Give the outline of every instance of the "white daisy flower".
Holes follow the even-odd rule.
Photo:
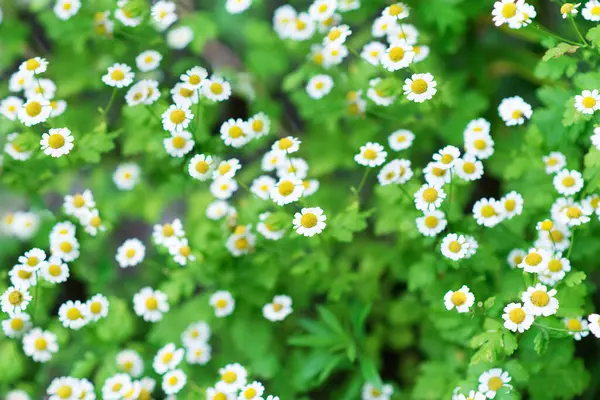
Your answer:
[[[0,112],[3,116],[12,121],[16,120],[18,112],[22,107],[23,103],[23,100],[15,96],[8,96],[0,101]]]
[[[399,151],[407,149],[411,146],[414,140],[415,136],[410,130],[401,129],[396,131],[392,132],[388,138],[388,142],[391,149],[395,151]]]
[[[181,50],[188,46],[194,38],[194,32],[190,27],[186,26],[180,26],[170,30],[167,34],[166,38],[168,46],[173,49],[177,50]]]
[[[69,128],[59,128],[57,129],[50,129],[48,133],[44,133],[40,141],[41,149],[45,154],[57,158],[67,154],[74,148],[74,139]]]
[[[209,325],[204,321],[199,321],[189,325],[186,329],[181,336],[181,341],[185,347],[190,347],[197,344],[204,343],[208,341],[211,335],[211,330]]]
[[[171,256],[173,256],[174,261],[183,266],[187,265],[188,261],[192,262],[196,260],[196,257],[192,253],[187,239],[184,238],[178,241],[171,242],[168,247],[169,252]]]
[[[193,86],[183,82],[179,82],[171,89],[171,93],[173,101],[176,105],[180,105],[190,107],[193,105],[198,103],[199,99],[199,91],[193,87]]]
[[[66,262],[70,262],[74,261],[78,258],[80,254],[79,247],[79,243],[75,237],[71,236],[72,237],[66,237],[56,238],[51,240],[50,247],[50,251],[52,256],[56,256]]]
[[[386,36],[388,33],[398,25],[397,18],[390,17],[386,16],[382,16],[375,19],[373,23],[371,31],[373,37],[377,38]]]
[[[145,245],[138,239],[134,238],[132,239],[127,239],[117,250],[116,259],[119,264],[121,268],[133,267],[141,263],[145,256]]]
[[[458,313],[464,313],[468,312],[475,302],[475,298],[473,294],[467,286],[463,285],[459,290],[455,291],[450,290],[445,294],[444,299],[444,304],[447,310],[451,310],[455,308]]]
[[[226,145],[236,148],[242,147],[249,142],[252,138],[252,132],[248,123],[239,118],[235,119],[231,118],[222,124],[220,129],[221,137],[225,144]]]
[[[397,2],[387,7],[383,10],[382,15],[385,16],[396,18],[400,20],[404,19],[408,17],[410,12],[410,8],[405,4],[401,2]]]
[[[50,116],[50,118],[54,118],[59,116],[63,114],[66,111],[67,105],[66,101],[62,100],[50,100],[50,105],[52,109]]]
[[[226,11],[231,14],[238,14],[243,12],[249,8],[252,4],[252,0],[226,0],[225,7]]]
[[[595,313],[588,316],[588,320],[589,322],[588,327],[589,329],[596,338],[600,338],[600,315]]]
[[[190,132],[184,130],[180,131],[175,131],[171,132],[169,137],[163,140],[163,145],[168,154],[173,157],[180,158],[184,156],[190,152],[193,148],[195,143]]]
[[[484,198],[477,201],[474,205],[472,210],[473,216],[476,220],[478,225],[482,225],[489,228],[495,226],[503,220],[503,207],[502,203],[494,199],[490,198]]]
[[[424,74],[413,74],[410,78],[405,80],[405,85],[403,86],[404,94],[408,97],[406,99],[419,103],[429,100],[437,93],[437,88],[436,90],[437,83],[429,72]]]
[[[213,388],[208,387],[206,391],[206,400],[236,400],[236,396],[237,392],[235,391],[229,391],[225,389],[217,387]]]
[[[153,362],[153,367],[156,373],[160,375],[164,375],[167,371],[174,370],[178,366],[183,359],[184,354],[184,350],[180,348],[178,349],[174,343],[169,343],[161,348],[154,357]]]
[[[197,90],[201,89],[203,81],[208,77],[208,73],[206,69],[201,67],[197,66],[186,71],[186,73],[181,75],[180,78],[181,81],[186,83],[193,88]]]
[[[255,381],[242,387],[238,396],[238,400],[262,400],[263,398],[262,396],[264,392],[264,387],[259,381]]]
[[[72,377],[66,376],[68,377],[59,377],[55,378],[51,381],[46,393],[49,397],[50,400],[61,400],[65,399],[69,400],[73,400],[81,398],[81,390],[79,380]]]
[[[348,48],[344,44],[340,43],[333,43],[326,46],[323,50],[323,66],[326,68],[341,64],[346,57],[348,56],[349,52]]]
[[[116,362],[119,368],[124,372],[134,377],[138,377],[142,375],[144,368],[144,360],[137,351],[133,350],[121,350],[116,356]]]
[[[102,399],[120,399],[124,397],[133,387],[133,383],[131,379],[130,375],[124,373],[120,373],[106,379],[102,388]]]
[[[9,272],[10,280],[11,284],[16,287],[28,288],[36,285],[37,281],[37,268],[33,268],[26,265],[22,265],[18,264],[13,266]]]
[[[175,132],[179,132],[183,131],[188,128],[189,125],[194,116],[189,108],[189,105],[181,104],[175,104],[170,106],[162,115],[162,121],[163,127],[166,131]]]
[[[520,96],[515,96],[503,99],[498,108],[499,114],[507,126],[522,125],[526,119],[530,119],[532,115],[532,107],[524,101]],[[502,0],[506,2],[510,0]]]
[[[270,195],[271,198],[276,204],[281,206],[298,200],[302,196],[304,188],[302,180],[290,174],[289,176],[281,178],[271,190]]]
[[[278,230],[279,226],[275,226],[269,223],[268,220],[271,214],[270,212],[264,212],[259,215],[260,222],[258,223],[256,228],[258,232],[262,234],[266,239],[273,240],[277,240],[281,239],[284,235],[286,231],[285,229],[279,229]]]
[[[107,230],[104,224],[103,226],[103,221],[99,214],[99,211],[96,209],[92,209],[87,212],[83,213],[80,217],[80,222],[84,228],[86,232],[92,236],[96,236],[100,232]]]
[[[241,165],[238,159],[232,157],[232,159],[221,161],[215,171],[214,170],[213,178],[216,179],[220,177],[229,178],[233,178],[236,174],[237,171],[241,169]]]
[[[384,163],[388,152],[384,151],[384,147],[378,143],[369,142],[364,145],[360,147],[360,150],[358,154],[354,156],[354,160],[359,164],[364,166],[373,167],[378,166]]]
[[[528,25],[531,24],[533,18],[537,17],[537,13],[534,7],[530,4],[521,2],[518,8],[517,12],[521,14],[521,18],[516,18],[509,22],[509,28],[514,29],[519,29]]]
[[[38,248],[34,248],[24,253],[24,255],[18,257],[18,262],[21,264],[36,270],[41,267],[45,264],[46,257],[46,253],[42,250]]]
[[[497,27],[505,24],[512,28],[517,26],[524,20],[524,16],[520,8],[524,5],[524,0],[503,0],[494,2],[494,7],[492,13],[493,17],[493,21]]]
[[[409,160],[401,159],[397,159],[391,161],[382,167],[382,168],[378,174],[378,179],[381,185],[385,185],[394,183],[397,184],[403,184],[407,182],[413,176],[413,172],[411,168],[411,163]]]
[[[27,151],[21,146],[19,133],[11,133],[6,136],[6,141],[4,145],[4,151],[10,156],[14,159],[18,161],[25,161],[29,159],[32,155],[32,151]]]
[[[474,181],[479,179],[483,176],[484,170],[483,163],[476,158],[468,153],[463,155],[463,157],[456,160],[456,163],[453,168],[454,173],[462,179],[466,181]]]
[[[56,89],[56,84],[52,80],[48,79],[40,78],[33,81],[27,86],[25,88],[25,98],[31,98],[40,97],[50,101],[55,95]]]
[[[544,249],[534,248],[528,249],[527,255],[523,259],[521,263],[517,265],[518,268],[522,268],[527,272],[533,273],[537,273],[542,271],[546,269],[549,262],[551,258],[551,254],[548,250]]]
[[[37,232],[40,226],[40,217],[37,213],[33,212],[16,212],[14,215],[14,220],[12,228],[12,232],[15,236],[21,240],[28,240],[32,238]]]
[[[90,321],[89,310],[84,303],[82,303],[79,301],[68,301],[61,305],[58,311],[59,319],[64,327],[69,328],[74,330],[78,330],[84,326]]]
[[[490,134],[490,122],[483,118],[478,118],[480,119],[471,120],[467,125],[463,133],[465,140],[471,140],[472,137],[487,136]]]
[[[518,332],[522,333],[530,328],[534,321],[534,316],[528,312],[522,305],[521,303],[509,303],[504,309],[503,320],[504,318],[504,327],[514,332]]]
[[[263,200],[268,200],[270,196],[270,192],[276,184],[275,179],[269,176],[265,175],[261,175],[254,180],[253,181],[250,187],[250,191],[259,198]]]
[[[312,208],[302,208],[301,213],[295,213],[293,221],[293,226],[297,233],[304,236],[309,237],[319,234],[326,228],[326,217],[323,211],[320,207],[314,207]]]
[[[135,74],[128,65],[116,63],[109,67],[106,75],[102,76],[102,80],[106,85],[117,88],[121,88],[129,86],[133,81]]]
[[[592,210],[588,207],[583,206],[582,204],[573,202],[574,203],[567,207],[562,211],[557,219],[562,223],[570,227],[579,225],[587,223],[590,221],[590,215],[592,214]]]
[[[163,31],[173,24],[177,19],[176,8],[176,4],[170,1],[158,0],[151,8],[151,14],[153,21],[155,25],[159,31]]]
[[[274,12],[273,21],[273,28],[281,39],[290,38],[293,30],[293,25],[296,21],[297,17],[297,13],[295,9],[289,4],[285,4],[276,8]]]
[[[440,162],[429,162],[423,172],[424,177],[426,182],[430,184],[442,186],[446,183],[450,183],[451,179],[451,173],[452,169],[448,169],[445,165]]]
[[[247,231],[242,232],[244,233],[238,234],[237,232],[229,236],[226,242],[226,246],[229,251],[233,256],[238,257],[249,253],[254,250],[256,240],[256,236]]]
[[[466,153],[470,154],[482,160],[487,159],[493,155],[494,151],[494,146],[495,144],[492,138],[489,134],[482,134],[478,135],[473,135],[465,136],[464,146]]]
[[[332,44],[340,44],[345,43],[346,39],[353,33],[348,25],[339,25],[331,28],[323,40],[323,45],[326,46]]]
[[[141,175],[141,169],[137,163],[131,162],[127,162],[118,165],[113,174],[113,181],[116,186],[119,190],[126,191],[130,191],[139,183]]]
[[[596,0],[589,0],[585,5],[582,11],[582,14],[583,18],[589,21],[597,22],[600,21],[600,3]]]
[[[206,365],[210,361],[212,353],[212,348],[208,343],[198,342],[186,347],[186,360],[189,364]]]
[[[214,293],[211,297],[209,303],[214,309],[216,317],[221,318],[228,316],[233,313],[235,306],[235,301],[233,297],[230,292],[221,290]]]
[[[527,252],[521,249],[514,249],[508,254],[507,259],[508,263],[511,268],[516,268],[523,260],[527,255]]]
[[[428,57],[430,53],[430,49],[429,46],[425,45],[413,45],[413,50],[415,54],[413,61],[414,63],[418,63],[424,60]]]
[[[433,185],[426,183],[415,193],[414,197],[415,205],[417,210],[426,211],[432,211],[440,207],[442,202],[446,198],[446,194],[441,186],[437,185]]]
[[[563,169],[554,176],[553,181],[554,186],[558,193],[567,196],[571,196],[579,192],[583,188],[584,182],[583,178],[581,173],[575,170]]]
[[[136,65],[138,69],[142,72],[148,72],[156,70],[159,66],[162,59],[162,55],[158,52],[154,50],[146,50],[139,54],[136,58]]]
[[[511,191],[499,200],[502,207],[502,218],[512,219],[513,217],[522,213],[524,201],[522,195],[521,195],[515,191]]]
[[[588,321],[587,321],[581,317],[577,317],[575,318],[565,318],[563,321],[566,327],[569,331],[569,335],[573,336],[575,340],[579,341],[584,337],[589,335],[588,325]]]
[[[203,181],[210,179],[212,175],[216,165],[216,160],[214,160],[212,156],[203,154],[196,154],[190,161],[188,165],[188,172],[190,176],[198,180]]]
[[[314,99],[320,99],[326,95],[330,93],[334,85],[333,80],[329,75],[321,74],[313,77],[309,80],[306,86],[306,90],[309,96]]]
[[[399,43],[390,45],[382,55],[380,61],[383,67],[388,71],[392,72],[408,67],[411,63],[414,57],[414,52],[412,46],[406,44]]]
[[[203,79],[201,86],[202,92],[205,97],[213,101],[218,102],[227,100],[231,95],[232,92],[230,83],[224,80],[223,78],[214,75],[209,79]]]
[[[48,63],[46,59],[39,57],[33,57],[21,63],[19,67],[19,71],[27,73],[34,75],[40,74],[46,71]]]
[[[457,261],[461,259],[466,257],[468,252],[469,244],[466,240],[465,236],[456,234],[449,234],[442,240],[441,247],[441,251],[444,256],[452,260]]]
[[[376,104],[385,107],[387,107],[394,103],[396,97],[391,90],[380,86],[381,81],[382,82],[381,78],[376,78],[369,81],[369,88],[367,91],[367,97],[371,100]]]
[[[363,48],[360,55],[366,61],[372,65],[376,66],[380,64],[380,61],[383,55],[386,51],[386,46],[382,43],[377,41],[373,41],[366,44]]]
[[[19,70],[12,74],[9,79],[9,92],[20,92],[30,85],[34,78],[33,72],[26,70]]]
[[[100,294],[96,294],[85,303],[85,305],[88,311],[89,317],[92,321],[97,321],[107,316],[109,311],[109,301],[104,295]]]
[[[304,179],[308,176],[309,165],[304,159],[295,157],[296,158],[285,158],[278,167],[276,171],[277,178],[283,178],[292,175],[300,179]]]
[[[157,245],[161,245],[168,246],[172,243],[181,241],[179,240],[185,237],[185,232],[183,228],[183,225],[180,219],[176,218],[172,222],[168,222],[164,224],[157,224],[153,226],[153,234],[152,236],[154,241]]]
[[[223,200],[229,199],[238,188],[237,182],[233,179],[222,176],[217,178],[211,183],[210,188],[211,194],[218,199]]]
[[[206,210],[206,215],[208,219],[214,220],[218,220],[224,217],[229,213],[232,208],[227,202],[220,200],[216,200],[209,204]]]
[[[247,372],[245,368],[241,365],[237,363],[229,364],[219,370],[220,380],[216,387],[219,389],[228,392],[235,392],[239,390],[246,385],[247,381]]]
[[[146,79],[139,82],[140,84],[144,84],[146,89],[146,97],[142,104],[149,105],[153,104],[160,98],[161,94],[158,87],[158,83],[156,80]]]
[[[2,321],[2,328],[5,335],[10,338],[18,338],[22,336],[32,328],[31,317],[27,313],[17,312],[18,313],[9,314],[9,318]]]
[[[416,219],[416,224],[419,231],[422,235],[432,237],[436,236],[445,229],[447,225],[447,221],[444,212],[438,210],[431,211],[424,211],[423,216]]]
[[[49,118],[52,111],[52,108],[49,101],[42,97],[38,96],[27,100],[18,111],[18,117],[20,122],[29,127],[30,126],[45,122]]]
[[[390,400],[393,393],[393,388],[390,384],[386,384],[382,385],[381,389],[377,389],[375,386],[370,383],[364,383],[362,390],[362,400]]]
[[[512,380],[508,373],[499,368],[494,368],[490,370],[485,372],[480,375],[478,379],[480,384],[478,388],[480,392],[484,393],[487,398],[493,399],[495,396],[497,391],[503,386],[507,386],[512,389],[512,386],[508,383]]]
[[[271,303],[268,303],[263,306],[263,316],[267,319],[274,322],[284,320],[293,311],[292,306],[292,300],[290,296],[284,295],[275,295]]]
[[[2,311],[10,314],[20,312],[25,310],[32,299],[27,288],[11,286],[3,293],[0,302]]]
[[[395,25],[390,28],[387,33],[387,38],[388,42],[392,45],[402,44],[409,45],[413,45],[417,43],[419,34],[418,30],[414,26],[410,24],[398,24],[400,25]]]
[[[271,122],[268,116],[264,112],[260,112],[251,117],[247,122],[250,128],[251,137],[255,138],[259,138],[268,135],[270,131],[271,126]]]
[[[125,96],[126,103],[131,107],[142,104],[147,100],[148,92],[148,87],[144,81],[140,81],[131,86],[128,90]]]
[[[23,350],[25,354],[36,362],[44,363],[50,360],[52,357],[58,350],[57,338],[55,334],[49,331],[44,331],[39,328],[34,328],[23,336]]]
[[[142,21],[142,17],[138,16],[134,6],[130,6],[129,0],[123,0],[116,3],[118,7],[114,14],[115,18],[119,20],[122,24],[126,26],[133,27],[138,26]]]
[[[155,290],[149,287],[144,287],[138,292],[133,297],[134,310],[137,315],[142,317],[146,322],[156,322],[162,320],[163,314],[169,311],[169,307],[167,295],[159,290]]]
[[[557,293],[555,289],[548,290],[546,286],[538,283],[535,287],[529,287],[526,292],[523,293],[521,300],[523,301],[525,310],[530,314],[537,316],[549,316],[554,314],[558,311],[559,304],[558,300],[554,297]]]

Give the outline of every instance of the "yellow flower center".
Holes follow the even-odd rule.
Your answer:
[[[567,217],[571,219],[573,219],[578,218],[582,216],[582,211],[580,208],[576,207],[568,207],[566,213]]]
[[[511,18],[515,16],[517,11],[517,7],[516,4],[512,3],[508,3],[503,6],[503,7],[501,11],[502,16],[507,19]]]
[[[595,16],[600,15],[600,6],[594,6],[591,10],[591,14]]]
[[[56,394],[57,394],[59,398],[66,399],[71,397],[72,393],[72,389],[71,387],[67,385],[63,385],[57,390]]]
[[[404,49],[400,47],[394,47],[390,50],[389,54],[390,58],[393,62],[397,62],[401,61],[404,57],[405,53]]]
[[[468,174],[471,174],[475,172],[476,168],[475,169],[475,164],[471,162],[465,162],[463,165],[463,171]]]
[[[223,93],[223,86],[219,83],[215,82],[211,84],[210,89],[212,93],[218,95]]]
[[[61,272],[61,268],[60,266],[56,264],[53,264],[49,266],[48,271],[51,276],[55,277],[59,276]]]
[[[532,304],[533,304],[538,307],[543,307],[549,304],[550,298],[546,292],[544,291],[537,290],[532,293],[530,297],[531,299]]]
[[[438,177],[442,177],[446,174],[446,170],[445,170],[441,168],[433,167],[432,170],[433,175],[437,176]]]
[[[489,218],[497,215],[496,211],[493,206],[489,205],[484,205],[481,209],[481,215],[485,218]]]
[[[436,189],[432,188],[427,188],[429,189],[424,190],[422,197],[428,203],[432,203],[437,200],[438,196],[438,193]]]
[[[370,160],[375,160],[377,157],[377,153],[375,150],[371,149],[368,149],[364,151],[363,156],[365,159]]]
[[[453,241],[449,244],[448,248],[451,252],[456,253],[458,253],[461,249],[462,248],[461,244],[457,241]]]
[[[516,206],[516,201],[512,199],[509,199],[505,201],[504,205],[506,210],[509,211],[509,212],[514,210]]]
[[[23,294],[19,291],[14,290],[10,293],[8,297],[8,300],[11,305],[16,306],[20,305],[23,302],[24,298]]]
[[[39,263],[39,259],[37,258],[38,257],[32,256],[27,259],[27,265],[31,266],[29,267],[34,267]]]
[[[30,71],[34,71],[35,70],[41,66],[41,63],[37,60],[33,58],[26,61],[26,66],[25,64],[26,69]]]
[[[328,34],[328,38],[330,41],[334,41],[337,39],[341,37],[341,31],[338,29],[332,29]]]
[[[22,319],[18,318],[13,318],[10,323],[10,326],[12,330],[16,331],[20,331],[24,326],[24,322]]]
[[[169,378],[168,383],[172,386],[176,385],[178,383],[178,379],[177,376],[174,375]]]
[[[467,298],[466,294],[461,291],[457,291],[452,294],[451,298],[451,302],[456,306],[461,306],[466,303],[467,299]]]
[[[553,227],[553,223],[552,221],[547,219],[542,222],[540,228],[544,231],[550,231]]]
[[[562,184],[566,187],[571,187],[575,185],[575,180],[573,177],[569,176],[568,176],[564,178],[563,177]]]
[[[237,378],[237,376],[235,372],[231,371],[226,371],[221,377],[222,381],[223,381],[229,384],[236,382]]]
[[[47,346],[47,341],[42,337],[37,337],[34,342],[34,346],[37,350],[41,351],[46,350]]]
[[[194,92],[195,91],[185,88],[180,88],[179,93],[182,97],[188,98],[193,96]]]
[[[29,279],[32,275],[32,273],[27,271],[23,269],[20,269],[17,274],[19,278],[20,278],[24,280]]]
[[[180,124],[185,121],[186,115],[184,111],[179,109],[175,109],[177,110],[172,111],[170,115],[170,120],[175,124]]]
[[[201,174],[205,174],[209,169],[209,164],[205,161],[200,161],[196,164],[195,168],[197,172]]]
[[[173,358],[173,353],[171,352],[167,352],[163,355],[162,360],[162,362],[166,364],[167,363],[171,362]]]
[[[244,250],[247,249],[249,244],[246,238],[240,238],[235,241],[235,247],[240,250]]]
[[[558,272],[562,270],[562,264],[559,260],[555,259],[553,259],[549,262],[548,267],[549,271],[552,272]]]
[[[110,78],[115,81],[120,81],[124,79],[125,77],[125,75],[123,71],[119,69],[114,69],[111,73]]]
[[[93,216],[90,220],[90,225],[95,228],[101,227],[100,226],[102,222],[101,218],[98,216]]]
[[[402,13],[403,12],[403,8],[397,4],[394,4],[389,7],[389,14],[392,16],[396,16]]]
[[[179,254],[183,256],[184,257],[188,257],[191,253],[191,248],[188,246],[181,246],[179,250]]]
[[[42,108],[41,104],[37,101],[31,101],[26,105],[25,110],[27,115],[31,117],[35,117],[39,115],[41,113],[42,109]]]
[[[76,194],[73,198],[73,204],[76,208],[80,208],[84,206],[85,205],[85,201],[84,197],[80,194]]]
[[[487,147],[486,144],[485,140],[481,139],[478,139],[474,141],[474,147],[479,150],[483,150]]]
[[[278,312],[282,310],[283,309],[283,305],[279,303],[273,303],[273,310],[276,312]]]
[[[145,305],[148,310],[156,310],[158,307],[158,302],[155,297],[150,297],[145,301]]]
[[[177,149],[181,149],[185,147],[186,143],[186,141],[183,137],[179,136],[177,136],[172,139],[172,141],[173,147]]]
[[[425,216],[424,223],[428,228],[432,229],[438,226],[438,221],[439,221],[437,217],[431,215],[426,217]]]
[[[213,396],[213,400],[227,400],[227,396],[224,393],[220,392],[218,393],[217,393]]]
[[[56,149],[62,148],[63,147],[65,143],[65,139],[63,135],[57,134],[52,134],[48,139],[48,144],[51,148]]]
[[[228,304],[226,300],[224,299],[218,299],[215,304],[216,308],[221,309],[225,308],[227,305]]]
[[[232,126],[229,130],[229,136],[234,139],[244,136],[245,136],[242,129],[238,126]]]
[[[198,85],[201,81],[201,80],[200,76],[194,74],[189,77],[189,83],[193,85]]]
[[[411,84],[411,91],[416,94],[422,94],[426,92],[428,88],[428,84],[427,83],[424,79],[415,79]]]
[[[304,228],[312,228],[316,226],[318,221],[318,220],[315,214],[311,213],[305,213],[307,214],[303,214],[301,218],[300,223]]]
[[[100,302],[96,301],[95,301],[91,303],[90,307],[90,311],[94,314],[99,314],[102,310],[102,306]]]
[[[514,308],[516,309],[512,309],[509,313],[509,318],[512,322],[516,324],[520,324],[525,320],[526,316],[526,314],[522,308]]]
[[[294,185],[291,181],[287,180],[282,182],[278,185],[278,189],[279,193],[283,196],[288,196],[293,193],[294,189]]]
[[[582,101],[583,106],[586,108],[593,108],[596,104],[596,100],[592,97],[584,97]]]
[[[62,242],[59,246],[60,250],[65,253],[68,253],[72,251],[73,249],[73,247],[71,243],[69,242]]]
[[[582,329],[582,325],[580,320],[574,318],[567,320],[567,328],[571,331],[581,331]]]
[[[565,14],[569,13],[574,9],[574,5],[571,3],[565,3],[565,4],[561,6],[560,11],[561,14]]]
[[[253,388],[248,388],[244,393],[244,397],[247,399],[252,399],[257,395],[257,391]]]
[[[511,115],[512,119],[518,119],[522,118],[523,114],[522,111],[518,110],[514,110]]]
[[[551,238],[555,243],[560,242],[564,239],[564,236],[562,232],[558,230],[553,230],[555,231],[551,231],[550,234]]]
[[[253,131],[257,132],[261,132],[263,130],[264,126],[263,122],[259,119],[255,119],[252,123],[252,127]]]
[[[320,90],[324,88],[324,82],[320,81],[319,81],[315,83],[315,88]]]
[[[529,253],[525,258],[525,263],[529,265],[530,266],[535,266],[539,265],[542,261],[542,257],[540,254],[536,253]]]
[[[71,308],[67,311],[66,316],[67,319],[73,321],[81,318],[82,316],[80,310],[74,307],[72,308]]]

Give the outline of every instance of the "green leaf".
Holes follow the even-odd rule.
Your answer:
[[[560,57],[566,54],[572,54],[576,52],[579,48],[579,46],[572,45],[565,43],[561,43],[557,45],[557,46],[547,50],[542,59],[543,62],[547,61],[551,59]]]
[[[540,355],[544,354],[547,351],[549,342],[549,337],[548,333],[546,329],[540,329],[534,340],[534,348],[537,354]]]
[[[586,276],[585,272],[581,271],[578,271],[574,272],[569,272],[566,277],[565,276],[564,282],[568,287],[572,287],[576,286],[580,284],[585,280],[587,276]]]

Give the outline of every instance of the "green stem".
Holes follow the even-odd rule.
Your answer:
[[[589,47],[589,45],[588,43],[581,33],[577,26],[573,17],[569,14],[568,18],[575,31],[581,40],[585,45],[585,47]]]
[[[543,329],[545,329],[562,332],[571,332],[570,330],[566,329],[556,328],[547,326],[534,322],[533,325],[537,326]]]
[[[578,46],[583,46],[585,47],[586,45],[576,42],[570,40],[562,37],[551,32],[545,28],[544,28],[540,25],[537,24],[533,24],[538,30],[548,35],[549,35],[558,40],[563,41],[570,44]]]
[[[162,123],[162,121],[161,117],[157,115],[155,111],[148,105],[145,106],[145,107],[156,120],[160,123]]]
[[[452,203],[453,191],[453,186],[452,169],[450,169],[450,181],[449,196],[448,194],[449,199],[448,206],[448,217],[447,215],[448,220],[450,219],[450,215]]]
[[[108,113],[115,99],[117,92],[117,88],[113,88],[112,94],[107,105],[103,111],[103,116],[105,117]]]
[[[31,315],[32,323],[35,327],[35,318],[36,314],[39,295],[40,277],[38,271],[35,271],[36,277],[36,281],[33,306]]]
[[[365,171],[358,187],[356,191],[357,198],[358,196],[358,195],[361,191],[363,187],[366,182],[367,177],[370,171],[370,168],[365,168]]]
[[[572,232],[570,243],[570,244],[566,258],[570,260],[570,258],[573,246],[575,233],[575,228]]]

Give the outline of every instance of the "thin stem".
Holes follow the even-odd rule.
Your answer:
[[[198,101],[196,109],[196,116],[195,114],[196,122],[195,133],[194,135],[197,139],[198,135],[198,133],[201,122],[200,119],[201,106],[200,99],[198,99]]]
[[[449,191],[448,214],[448,219],[450,219],[450,215],[452,203],[453,196],[453,184],[452,171],[452,167],[450,170],[450,186]]]
[[[35,318],[36,314],[39,295],[40,277],[38,271],[40,270],[38,270],[34,272],[36,275],[36,281],[34,297],[34,301],[32,309],[32,315],[31,313],[32,322],[35,326]]]
[[[103,116],[105,117],[108,113],[115,99],[117,92],[117,88],[113,88],[112,94],[107,105],[103,111]]]
[[[146,105],[145,107],[156,120],[160,123],[162,123],[162,119],[156,113],[149,105]]]
[[[358,187],[356,191],[356,194],[358,198],[358,195],[361,191],[366,181],[368,175],[370,171],[370,168],[365,168],[365,171]]]
[[[413,196],[410,195],[403,186],[402,184],[398,185],[398,186],[407,197],[407,198],[409,201],[409,203],[413,201]]]
[[[585,47],[589,47],[589,45],[585,38],[584,38],[576,24],[574,19],[570,13],[568,17],[568,18],[575,31],[581,40],[585,45]]]
[[[570,243],[570,244],[566,258],[570,260],[570,258],[573,246],[575,233],[575,228],[572,232]]]
[[[533,24],[538,30],[544,33],[553,37],[558,40],[563,41],[570,44],[578,46],[587,46],[584,44],[572,41],[568,39],[562,37],[551,32],[545,28],[541,27],[543,26],[537,24]]]
[[[534,322],[533,325],[537,326],[543,329],[545,329],[562,332],[572,332],[568,329],[556,328],[547,326]]]

